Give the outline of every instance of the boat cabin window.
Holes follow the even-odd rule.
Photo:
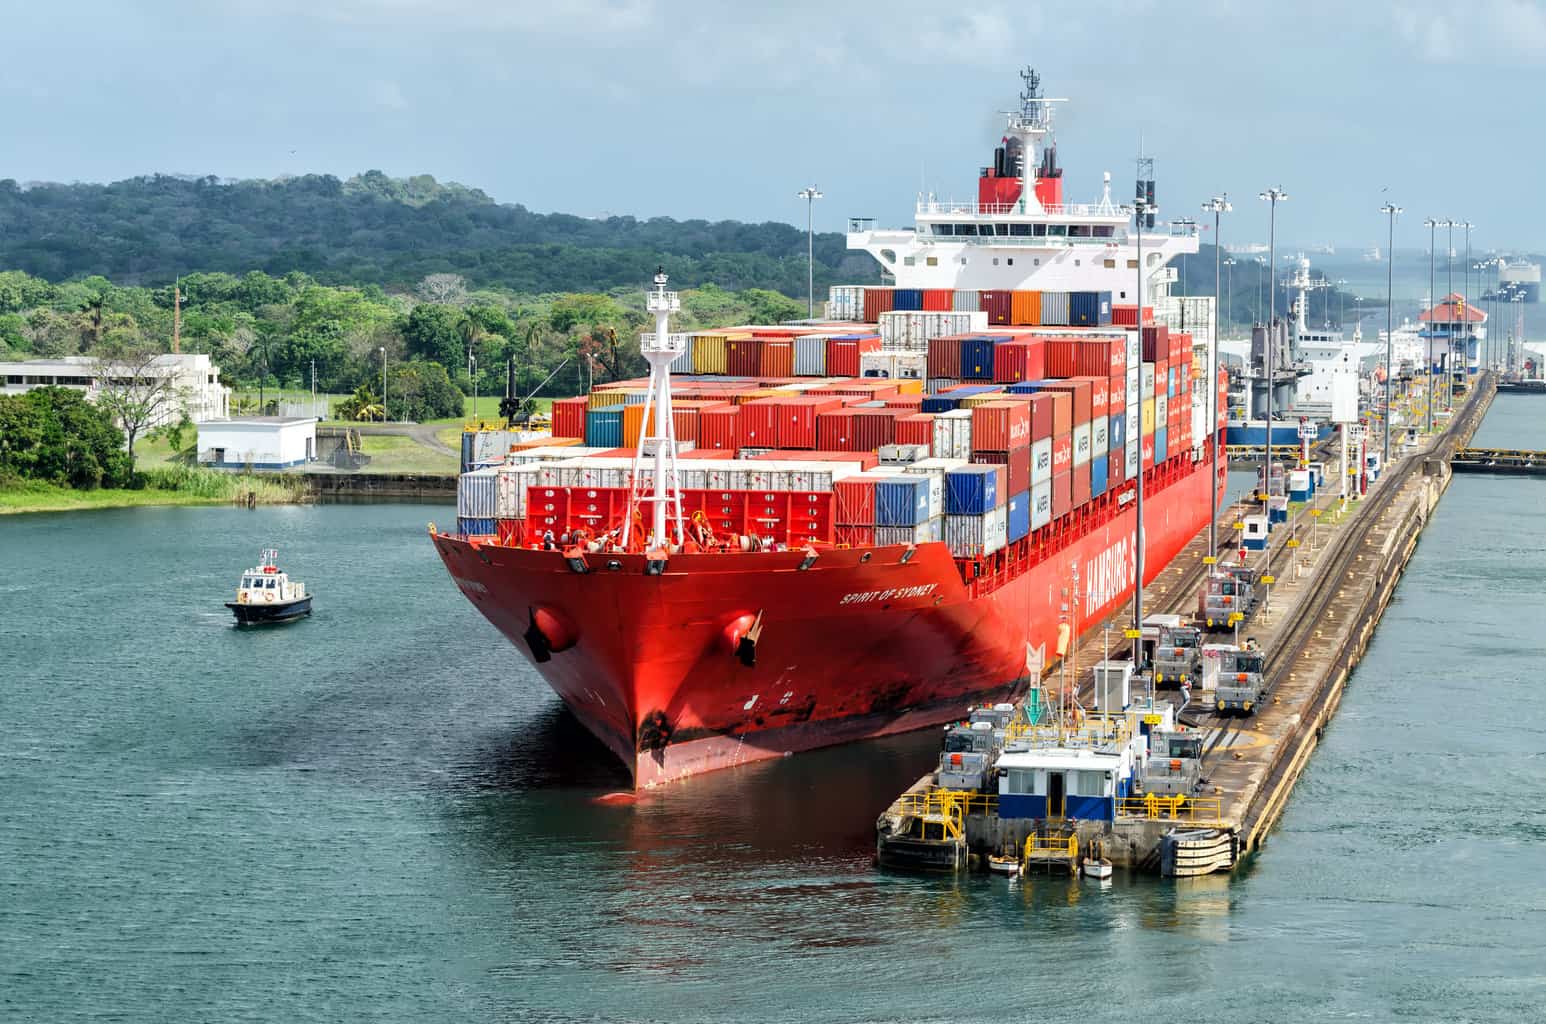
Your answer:
[[[1047,235],[1047,226],[1044,224],[1034,224],[1032,227],[1033,236],[1040,237]]]
[[[1054,224],[1049,226],[1047,232],[1049,236],[1062,237],[1066,236],[1068,232],[1067,225]]]
[[[1114,237],[1114,227],[1110,225],[1093,225],[1093,237],[1104,238]]]
[[[252,577],[244,577],[241,582],[241,587],[244,589],[250,588],[254,585]]]
[[[975,236],[978,234],[977,225],[973,224],[958,224],[954,226],[954,232],[956,236]]]
[[[1020,223],[1009,224],[1011,236],[1028,236],[1032,234],[1031,225]]]
[[[1011,794],[1032,794],[1036,793],[1035,782],[1035,769],[1018,769],[1012,768],[1005,771],[1005,784],[1002,791]]]
[[[1091,225],[1070,225],[1068,228],[1068,233],[1070,237],[1091,237]]]
[[[275,577],[266,577],[266,581],[265,586],[269,589],[275,589],[277,581]]]
[[[1263,657],[1259,654],[1238,654],[1236,660],[1236,671],[1239,672],[1260,674],[1263,669]]]

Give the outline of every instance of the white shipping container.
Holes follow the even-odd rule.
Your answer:
[[[949,515],[944,517],[944,538],[953,555],[957,557],[971,557],[984,554],[990,554],[1003,548],[1007,542],[1007,508],[1000,507],[982,515]]]
[[[1130,364],[1127,379],[1127,390],[1126,403],[1128,411],[1128,421],[1132,422],[1138,411],[1140,403],[1140,371],[1136,364]]]
[[[927,476],[929,480],[929,505],[931,517],[944,515],[945,505],[945,474],[949,470],[966,464],[966,460],[955,458],[928,458],[902,468],[902,472],[907,475],[920,475]]]
[[[936,415],[933,425],[933,442],[931,449],[933,456],[942,458],[967,459],[971,456],[972,411],[957,409]]]
[[[1153,363],[1146,362],[1142,364],[1142,397],[1146,399],[1154,397],[1155,373],[1155,367]]]
[[[669,372],[675,374],[690,374],[694,372],[693,349],[689,343],[678,356],[673,359],[669,366]]]
[[[864,288],[860,286],[830,286],[829,293],[828,318],[833,320],[852,321],[862,321],[864,304]]]
[[[683,489],[702,490],[708,488],[708,470],[701,468],[681,468],[679,463],[679,475],[680,485]]]
[[[894,350],[880,350],[861,353],[860,358],[861,376],[894,379],[923,379],[925,372],[925,352],[906,352]]]
[[[495,518],[497,503],[497,474],[499,467],[490,467],[461,474],[458,479],[457,514],[459,518]]]
[[[1050,524],[1052,516],[1052,487],[1050,479],[1034,484],[1031,490],[1031,527],[1033,531]]]
[[[904,544],[922,544],[941,540],[941,521],[936,517],[914,527],[904,526],[875,527],[875,538],[877,546]]]
[[[958,289],[953,292],[952,307],[953,311],[960,312],[974,312],[981,311],[981,305],[980,292],[976,290],[962,290]]]
[[[1163,390],[1155,397],[1156,430],[1168,426],[1168,397]]]
[[[1046,438],[1033,442],[1031,448],[1031,481],[1033,485],[1050,482],[1052,475],[1052,438]]]
[[[879,329],[883,348],[918,353],[926,352],[928,339],[987,329],[987,314],[979,310],[967,312],[892,311],[879,314]]]
[[[881,446],[877,451],[877,456],[882,464],[897,466],[904,466],[929,457],[930,453],[930,446],[922,445],[903,445],[893,444]]]
[[[1109,418],[1105,416],[1097,416],[1092,418],[1091,425],[1091,457],[1097,457],[1107,454],[1109,442]]]
[[[826,373],[826,358],[827,336],[823,335],[795,337],[793,349],[793,373],[798,376],[820,376]]]
[[[1091,442],[1091,426],[1087,423],[1073,427],[1073,465],[1078,466],[1088,463],[1092,455]]]
[[[1133,480],[1137,478],[1139,462],[1138,435],[1134,434],[1127,440],[1125,455],[1125,480]]]
[[[475,432],[473,442],[472,461],[477,463],[494,461],[505,458],[509,451],[510,446],[518,442],[519,437],[516,432],[497,430]]]
[[[539,468],[537,463],[499,467],[496,479],[496,517],[504,519],[521,519],[525,517],[527,487],[536,484]]]
[[[1045,326],[1068,326],[1070,321],[1069,294],[1063,291],[1045,291],[1041,292],[1041,324]]]

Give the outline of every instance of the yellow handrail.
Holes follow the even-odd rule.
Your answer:
[[[1026,860],[1055,858],[1078,859],[1078,835],[1072,833],[1066,836],[1055,836],[1032,834],[1027,837],[1024,848],[1024,856]]]
[[[1129,797],[1118,800],[1116,810],[1117,817],[1140,818],[1151,820],[1168,820],[1196,824],[1205,823],[1216,824],[1222,822],[1222,797],[1189,797],[1183,794],[1163,795],[1149,793],[1139,797]]]
[[[904,816],[917,818],[922,823],[922,839],[963,840],[966,816],[973,813],[996,814],[997,794],[945,789],[933,789],[922,792],[905,793],[897,800],[897,810]],[[938,837],[930,835],[930,825],[939,825]]]

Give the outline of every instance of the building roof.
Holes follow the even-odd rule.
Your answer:
[[[101,362],[112,362],[98,357],[77,355],[54,358],[19,360],[0,362],[0,372],[79,376],[90,376]],[[174,369],[202,369],[211,363],[208,353],[163,353],[155,356],[150,365]]]
[[[235,418],[206,420],[195,425],[200,428],[241,427],[277,427],[301,424],[314,424],[318,421],[313,417],[249,416]]]
[[[1481,323],[1486,321],[1488,315],[1475,303],[1467,303],[1459,293],[1452,293],[1433,308],[1420,312],[1419,321],[1443,323]]]

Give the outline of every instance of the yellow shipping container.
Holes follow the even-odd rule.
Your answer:
[[[694,373],[707,374],[727,374],[726,345],[727,341],[749,338],[751,334],[719,332],[697,334],[692,337]]]
[[[1146,436],[1153,435],[1155,428],[1155,400],[1151,398],[1143,400],[1141,411],[1142,434]]]
[[[984,393],[964,398],[959,404],[963,408],[973,408],[980,405],[1004,400],[1014,396],[1008,396],[1002,393]]]
[[[897,387],[899,395],[924,394],[924,380],[916,378],[899,378],[891,382]]]
[[[595,390],[588,395],[587,409],[597,409],[614,407],[626,404],[630,393],[645,393],[637,389],[616,388],[609,390]]]

